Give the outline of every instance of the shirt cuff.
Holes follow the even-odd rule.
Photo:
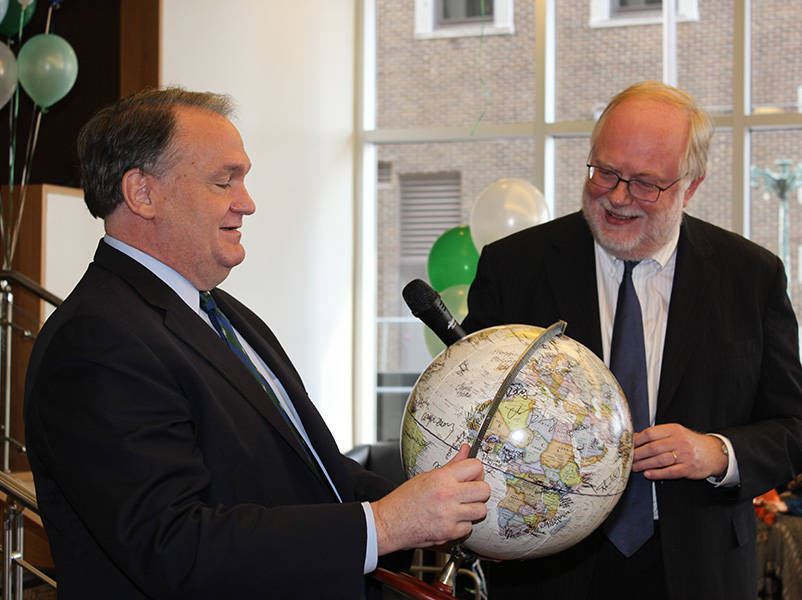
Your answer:
[[[376,569],[378,561],[378,545],[375,521],[372,509],[370,502],[363,502],[362,506],[365,513],[367,536],[366,550],[363,574],[368,574]]]
[[[728,452],[728,466],[726,471],[724,477],[712,476],[707,478],[707,481],[713,484],[717,487],[735,487],[740,485],[740,476],[738,462],[731,443],[729,439],[719,434],[711,433],[710,435],[719,438],[727,446]]]

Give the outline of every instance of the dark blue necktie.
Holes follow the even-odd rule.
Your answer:
[[[632,280],[632,272],[638,261],[625,261],[625,270],[619,290],[610,351],[610,367],[621,387],[628,402],[635,432],[639,432],[650,426],[650,420],[643,324],[640,304]],[[613,544],[627,557],[631,556],[654,534],[654,519],[651,482],[645,479],[642,473],[631,473],[622,497],[604,524],[604,531]]]
[[[316,470],[322,475],[321,469],[305,440],[292,421],[272,389],[250,358],[234,332],[234,328],[224,314],[217,306],[214,300],[209,292],[200,292],[200,306],[207,313],[214,328],[229,347],[245,365],[260,384],[287,423]]]

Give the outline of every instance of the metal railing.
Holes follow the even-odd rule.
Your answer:
[[[23,575],[28,572],[55,589],[56,581],[24,558],[24,531],[25,511],[38,515],[38,505],[35,492],[10,475],[10,457],[12,445],[25,452],[24,444],[14,438],[10,429],[12,396],[11,379],[12,336],[15,331],[25,338],[35,339],[37,333],[14,324],[14,287],[22,288],[55,307],[61,304],[62,300],[28,277],[16,271],[1,270],[0,275],[0,378],[2,382],[2,408],[0,412],[1,450],[0,491],[6,495],[6,504],[3,515],[2,560],[2,600],[23,600]]]
[[[3,409],[1,414],[0,430],[2,430],[2,472],[10,473],[10,456],[12,444],[24,453],[24,444],[13,437],[11,429],[11,415],[12,393],[11,381],[12,361],[12,336],[15,331],[25,338],[35,339],[37,333],[14,323],[14,299],[13,288],[18,287],[24,289],[40,299],[56,307],[61,304],[62,300],[44,288],[34,280],[16,271],[0,270],[0,379],[2,379],[2,399]]]
[[[6,494],[6,505],[3,516],[2,563],[2,600],[23,600],[23,576],[26,571],[32,574],[56,590],[57,582],[35,566],[24,559],[24,511],[27,510],[38,515],[38,505],[35,493],[9,474],[0,472],[0,490]]]

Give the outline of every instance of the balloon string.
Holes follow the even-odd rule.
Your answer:
[[[6,221],[5,212],[12,203],[11,196],[13,189],[13,153],[12,149],[13,141],[13,133],[14,117],[13,102],[9,109],[9,184],[8,188],[9,192],[9,203],[4,203],[2,194],[0,194],[0,238],[2,238],[3,256],[3,269],[6,270],[11,267],[7,263],[8,254],[7,249],[7,241],[5,231],[5,223]],[[16,86],[14,94],[18,93],[18,85]]]
[[[9,114],[9,130],[10,134],[9,155],[9,200],[5,209],[0,216],[0,233],[3,239],[3,263],[4,269],[10,269],[13,257],[15,244],[14,219],[14,188],[17,121],[18,117],[20,91],[18,82],[14,95],[13,109]],[[29,6],[22,6],[19,17],[18,39],[21,43],[25,20],[25,12]]]
[[[14,99],[13,110],[10,111],[9,122],[11,140],[9,148],[9,199],[8,216],[4,223],[8,223],[10,227],[13,222],[13,198],[16,164],[15,158],[16,156],[19,106],[20,89],[18,84],[14,94]],[[4,230],[5,269],[10,269],[12,256],[11,246]]]
[[[484,117],[488,107],[490,98],[488,89],[481,73],[481,68],[479,78],[479,79],[483,89],[485,100],[483,108],[478,118],[471,131],[471,136],[473,136]],[[480,39],[478,55],[479,66],[481,67],[482,53],[484,38],[484,32],[486,19],[485,8],[485,0],[481,0],[480,7],[482,19],[480,33]]]
[[[16,250],[27,193],[28,185],[28,181],[30,177],[31,165],[37,142],[41,119],[43,110],[39,106],[35,106],[31,122],[31,129],[29,133],[25,159],[20,184],[20,203],[17,218],[12,235],[12,241],[10,253],[9,264],[11,263]]]
[[[16,145],[16,124],[18,116],[19,102],[19,85],[15,91],[13,111],[10,111],[9,124],[11,139],[9,151],[9,197],[8,210],[10,214],[6,218],[2,204],[2,197],[0,197],[0,234],[3,238],[4,252],[4,268],[10,269],[17,247],[26,198],[33,156],[37,143],[43,109],[35,105],[31,123],[20,185],[20,202],[16,220],[14,222],[13,197]],[[58,5],[54,3],[49,6],[44,33],[48,34],[50,30],[53,8]],[[29,7],[23,6],[20,15],[19,39],[21,40],[25,16],[25,10]],[[10,244],[6,232],[6,222],[14,225],[8,233],[11,237]]]

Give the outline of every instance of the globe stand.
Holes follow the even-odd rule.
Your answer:
[[[453,600],[457,575],[464,559],[472,555],[458,546],[454,546],[448,560],[442,569],[437,579],[431,583],[425,582],[407,573],[394,573],[380,567],[374,571],[372,577],[387,587],[416,600]]]

